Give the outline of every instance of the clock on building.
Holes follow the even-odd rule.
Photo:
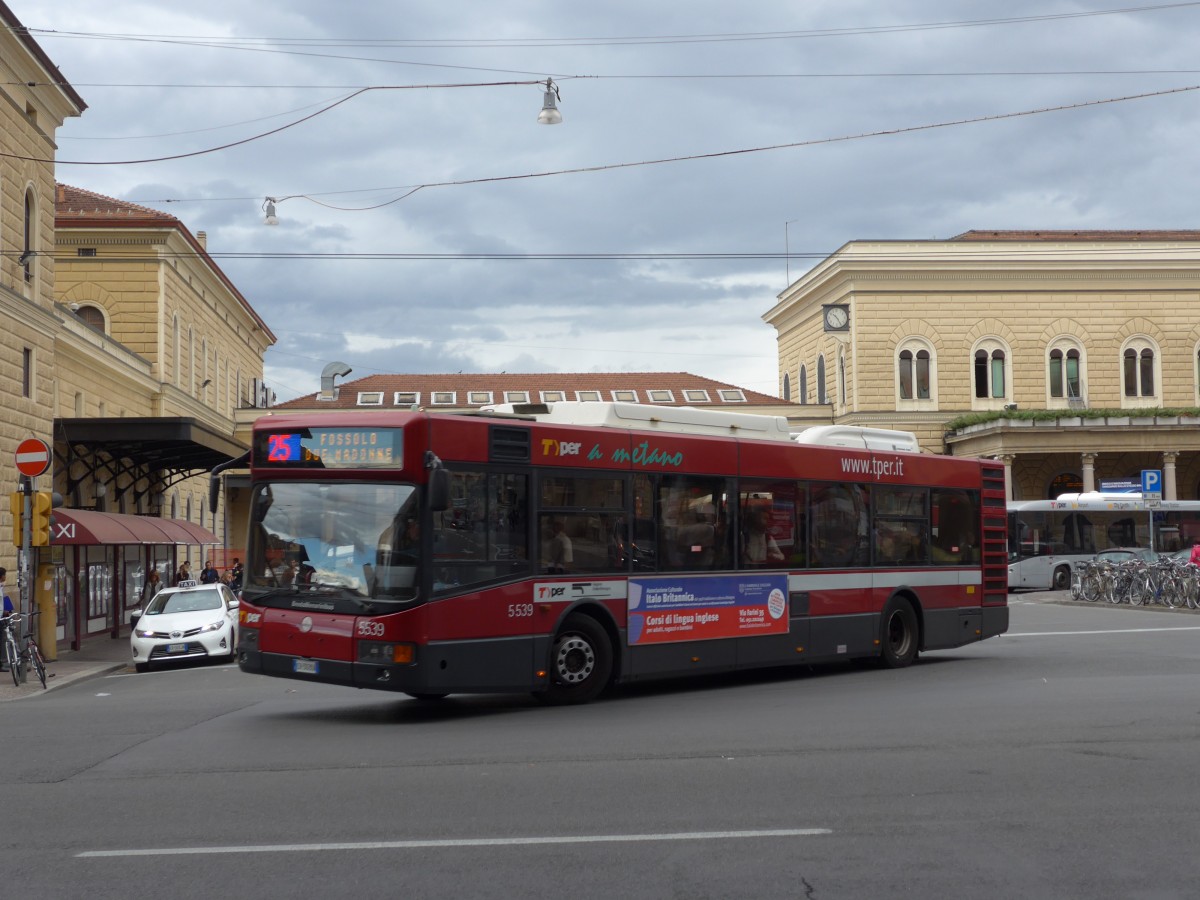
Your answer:
[[[848,306],[844,305],[827,305],[823,307],[823,322],[825,331],[844,331],[848,329],[849,316],[848,311]]]

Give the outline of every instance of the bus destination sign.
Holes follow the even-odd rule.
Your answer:
[[[306,428],[282,432],[262,432],[255,435],[254,459],[256,465],[308,468],[337,468],[350,469],[399,467],[402,463],[402,430],[391,428]]]

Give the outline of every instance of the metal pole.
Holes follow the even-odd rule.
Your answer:
[[[32,599],[31,595],[32,579],[30,571],[32,532],[32,499],[36,478],[22,475],[23,505],[23,515],[22,538],[18,570],[19,586],[19,610],[23,615],[21,632],[18,637],[18,645],[22,650],[26,646],[31,627]],[[23,655],[17,660],[10,661],[10,665],[17,665],[20,683],[25,683],[27,675]]]

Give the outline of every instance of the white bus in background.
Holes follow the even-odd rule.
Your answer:
[[[1068,590],[1074,568],[1100,551],[1120,547],[1139,547],[1167,553],[1200,543],[1200,501],[1157,501],[1147,505],[1140,494],[1088,493],[1062,494],[1055,500],[1012,501],[1008,505],[1009,589]]]

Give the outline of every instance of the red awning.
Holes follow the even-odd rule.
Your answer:
[[[218,545],[222,543],[214,533],[187,521],[74,509],[56,508],[52,513],[54,521],[50,543],[56,545],[176,544],[201,545],[205,544]]]

